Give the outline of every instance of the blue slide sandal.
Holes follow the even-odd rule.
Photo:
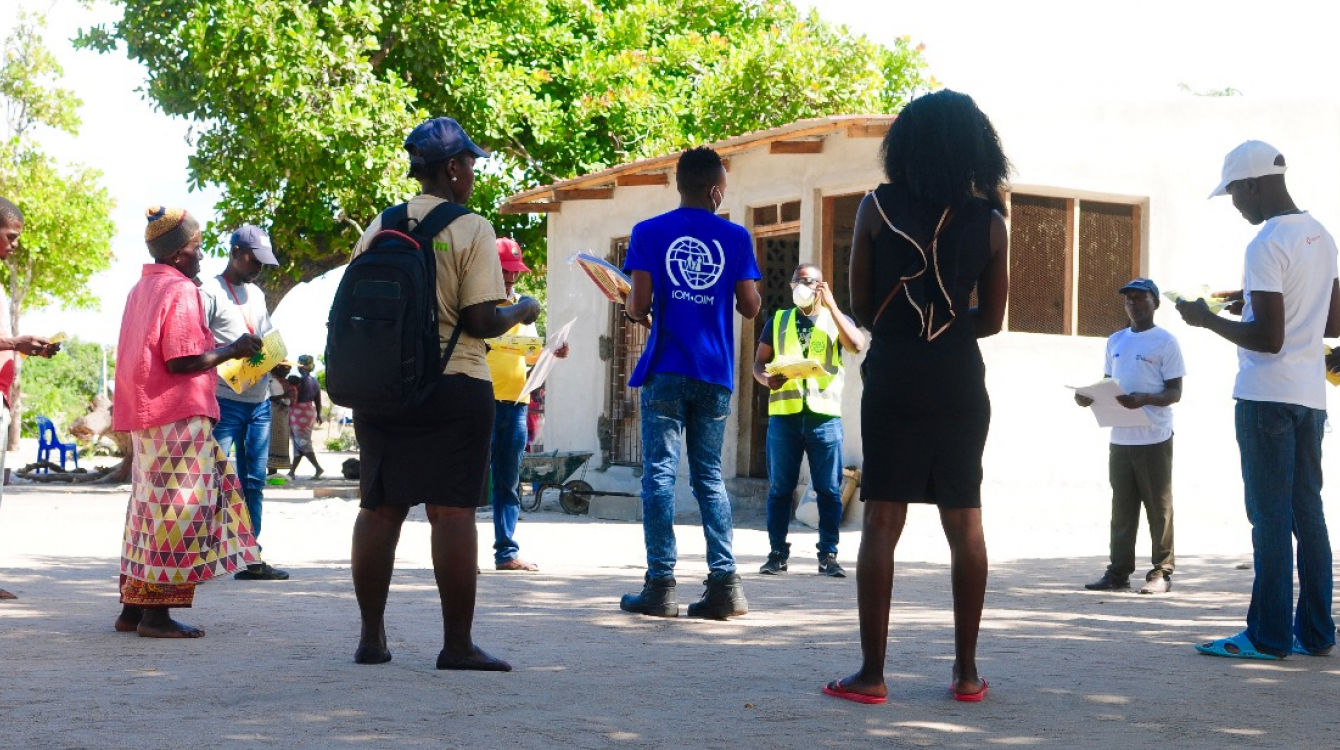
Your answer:
[[[1203,654],[1231,658],[1266,660],[1282,660],[1284,657],[1274,655],[1258,651],[1248,637],[1245,630],[1234,636],[1196,645],[1196,650]],[[1229,644],[1236,648],[1236,652],[1228,651]]]

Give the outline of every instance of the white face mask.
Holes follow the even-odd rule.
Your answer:
[[[713,203],[713,207],[712,212],[715,213],[719,211],[721,205],[724,201],[724,195],[717,188],[713,187],[709,196]]]
[[[809,307],[814,301],[816,297],[816,293],[812,287],[803,284],[799,284],[792,290],[792,296],[794,304],[798,307],[803,308]]]

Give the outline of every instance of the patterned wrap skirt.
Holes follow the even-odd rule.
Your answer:
[[[121,566],[121,603],[144,607],[189,607],[195,585],[233,572],[260,560],[237,474],[213,436],[213,420],[197,416],[131,433],[132,463],[132,493],[127,512]]]
[[[292,434],[292,438],[297,454],[313,452],[312,433],[317,414],[315,402],[297,402],[290,407],[289,422]]]

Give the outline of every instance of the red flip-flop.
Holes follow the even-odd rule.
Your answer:
[[[981,702],[986,696],[989,689],[989,684],[987,680],[982,679],[982,688],[979,692],[973,693],[961,693],[957,691],[951,686],[951,691],[955,700],[966,702]]]
[[[822,688],[822,692],[827,695],[867,705],[883,704],[887,702],[887,698],[876,696],[868,695],[847,690],[842,684],[840,680],[836,680],[829,683]]]

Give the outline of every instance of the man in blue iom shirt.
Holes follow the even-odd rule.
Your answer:
[[[651,328],[647,344],[628,386],[640,387],[643,455],[642,497],[648,568],[642,592],[622,597],[622,610],[661,617],[678,617],[674,572],[677,556],[674,529],[675,484],[681,438],[686,436],[692,488],[700,508],[707,545],[708,578],[702,600],[689,606],[689,616],[719,619],[745,614],[748,610],[732,551],[733,521],[721,471],[721,453],[735,375],[734,311],[752,320],[762,304],[755,282],[761,278],[747,229],[715,215],[723,200],[727,174],[717,152],[705,147],[686,150],[678,161],[676,183],[682,201],[677,209],[637,224],[633,229],[624,270],[632,276],[632,291],[624,308],[628,319]]]

